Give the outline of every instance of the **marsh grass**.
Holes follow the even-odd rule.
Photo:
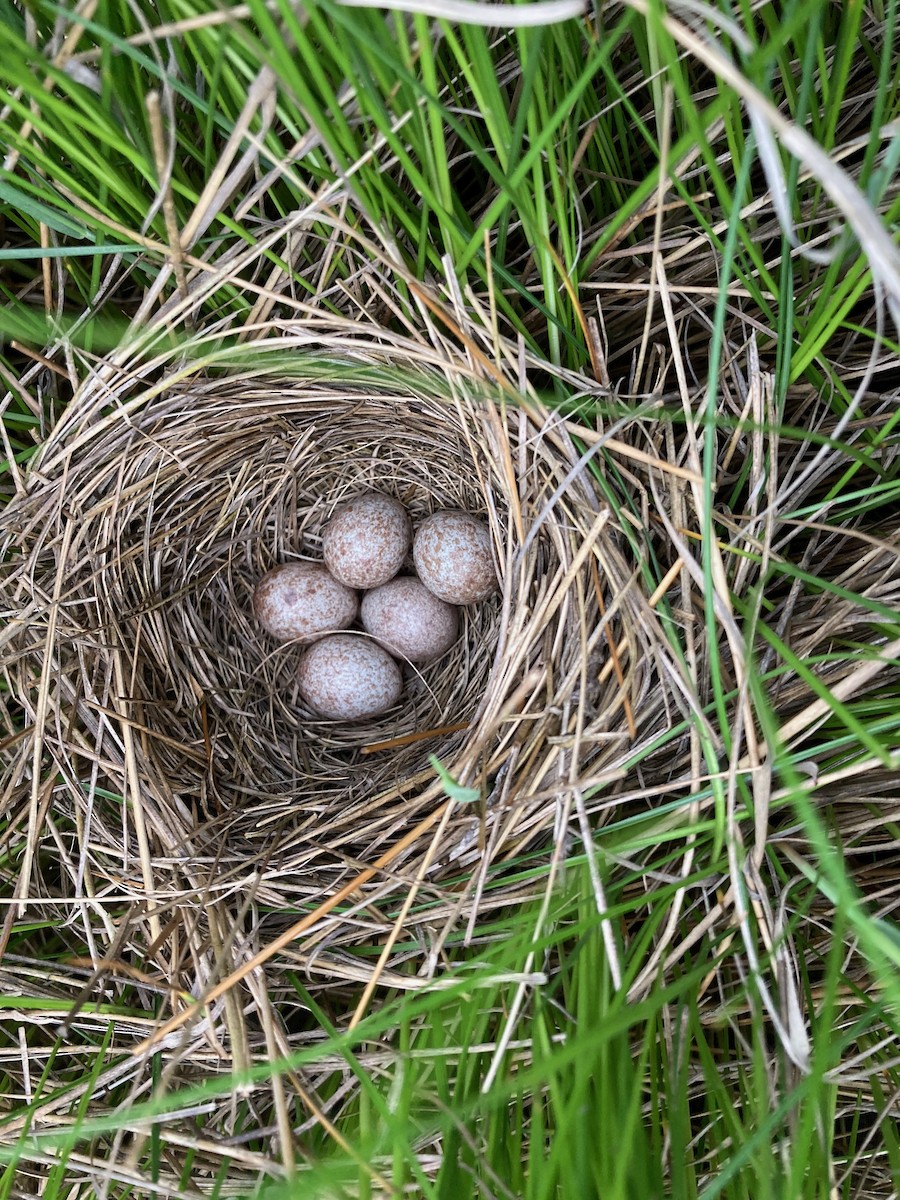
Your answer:
[[[329,4],[250,3],[230,10],[99,2],[75,6],[0,3],[4,39],[0,266],[4,455],[4,780],[0,861],[5,887],[0,1200],[21,1196],[523,1197],[888,1198],[900,1188],[897,881],[898,625],[897,459],[898,135],[897,4],[603,5],[577,21],[504,28]],[[505,714],[510,737],[454,732],[400,757],[423,829],[395,864],[392,849],[417,828],[398,803],[373,858],[369,822],[332,808],[317,828],[284,820],[291,787],[219,807],[183,769],[206,756],[203,704],[187,713],[181,770],[171,766],[176,733],[153,715],[169,697],[138,654],[115,665],[101,636],[128,623],[87,621],[90,570],[140,578],[167,539],[117,522],[128,502],[155,501],[154,477],[119,487],[104,430],[119,431],[128,456],[179,395],[188,449],[192,390],[222,400],[224,438],[246,383],[260,404],[285,371],[291,383],[352,393],[363,377],[392,396],[439,376],[451,407],[486,394],[503,414],[512,473],[481,493],[507,557],[500,639],[552,592],[561,606],[516,664],[534,689]],[[547,535],[563,570],[542,593],[540,559],[525,570],[510,500]],[[93,446],[108,477],[112,551],[89,550],[98,499],[89,486]],[[217,476],[197,457],[190,495],[211,515],[240,464]],[[467,807],[427,764],[430,751],[481,801]],[[569,570],[599,519],[609,531]],[[447,831],[474,830],[463,854]],[[420,873],[427,846],[440,869]]]

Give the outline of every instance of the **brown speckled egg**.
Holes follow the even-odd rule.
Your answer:
[[[395,576],[405,560],[411,541],[411,523],[407,512],[399,501],[380,492],[369,492],[352,499],[340,507],[325,527],[322,545],[325,562],[334,576],[349,587],[367,589],[382,585]]]
[[[391,653],[412,662],[420,662],[436,658],[446,652],[456,639],[458,628],[457,609],[432,594],[417,578],[399,577],[363,596],[360,613],[363,626]]]
[[[485,523],[461,510],[440,510],[425,520],[416,533],[413,546],[413,556],[417,573],[426,587],[438,597],[448,603],[465,605],[483,600],[497,589],[498,585],[492,558],[489,530]]]
[[[355,619],[358,609],[357,594],[334,579],[323,565],[310,563],[289,563],[275,567],[258,582],[253,595],[253,609],[258,620],[268,632],[281,641],[310,640],[330,631],[347,628]]]
[[[326,717],[336,720],[356,720],[378,715],[398,702],[402,689],[402,680],[398,664],[382,647],[367,638],[348,634],[334,634],[315,643],[304,654],[299,667],[298,680],[300,693],[312,709]]]

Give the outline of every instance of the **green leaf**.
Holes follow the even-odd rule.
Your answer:
[[[85,226],[72,220],[57,210],[35,199],[26,192],[15,186],[5,179],[0,178],[0,203],[5,203],[56,231],[67,236],[83,239],[89,236],[89,232]]]
[[[0,0],[0,24],[20,35],[24,28],[24,20],[22,15],[9,0]]]
[[[429,761],[439,777],[445,792],[453,800],[462,804],[473,803],[481,799],[481,793],[479,789],[463,786],[456,782],[440,761],[435,755],[430,755]]]

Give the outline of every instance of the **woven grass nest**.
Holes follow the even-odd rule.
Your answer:
[[[650,684],[629,605],[645,604],[634,588],[604,502],[564,419],[481,379],[459,359],[437,368],[372,354],[338,359],[295,353],[265,355],[251,366],[205,374],[195,367],[137,386],[128,371],[108,369],[83,389],[47,442],[6,518],[16,557],[3,585],[21,614],[6,652],[8,679],[39,739],[28,755],[53,759],[57,772],[52,795],[32,796],[30,819],[40,844],[40,809],[49,805],[80,831],[82,869],[93,888],[140,902],[134,922],[155,945],[175,910],[245,893],[276,910],[329,897],[374,865],[366,897],[497,861],[532,844],[553,842],[555,802],[577,764],[578,787],[603,776],[604,756],[621,747],[626,695],[637,698]],[[297,648],[277,646],[253,620],[250,594],[260,576],[278,562],[320,558],[321,528],[340,501],[368,487],[397,496],[417,521],[439,507],[459,507],[489,522],[503,590],[464,612],[459,643],[444,659],[408,673],[401,705],[371,722],[337,723],[316,717],[296,694]],[[458,785],[478,790],[479,803],[450,803],[430,756],[436,755]],[[53,894],[36,855],[25,871],[32,895]],[[331,940],[353,937],[353,923],[332,917]],[[611,621],[621,644],[610,655]]]

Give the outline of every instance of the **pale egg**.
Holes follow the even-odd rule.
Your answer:
[[[456,608],[435,596],[417,579],[405,576],[396,578],[363,596],[360,612],[363,627],[395,656],[414,662],[431,660],[445,653],[456,640],[458,629],[458,617]]]
[[[413,545],[413,558],[419,578],[430,591],[447,603],[465,605],[483,600],[499,588],[491,551],[490,533],[487,524],[462,511],[449,509],[436,512],[424,521],[416,533]]]
[[[309,563],[286,563],[271,569],[258,583],[253,593],[253,607],[256,617],[266,630],[280,641],[310,640],[327,632],[346,628],[352,624],[358,612],[358,598],[356,593],[333,578],[324,565]]]
[[[382,585],[396,575],[407,556],[411,540],[411,523],[407,511],[398,500],[379,492],[369,492],[358,496],[339,507],[324,529],[322,546],[325,562],[336,579],[352,588],[369,589]]]
[[[323,716],[335,720],[358,720],[375,716],[392,707],[401,698],[402,678],[398,664],[381,646],[368,638],[346,634],[334,634],[317,641],[303,655],[298,672],[299,692],[310,707]]]

